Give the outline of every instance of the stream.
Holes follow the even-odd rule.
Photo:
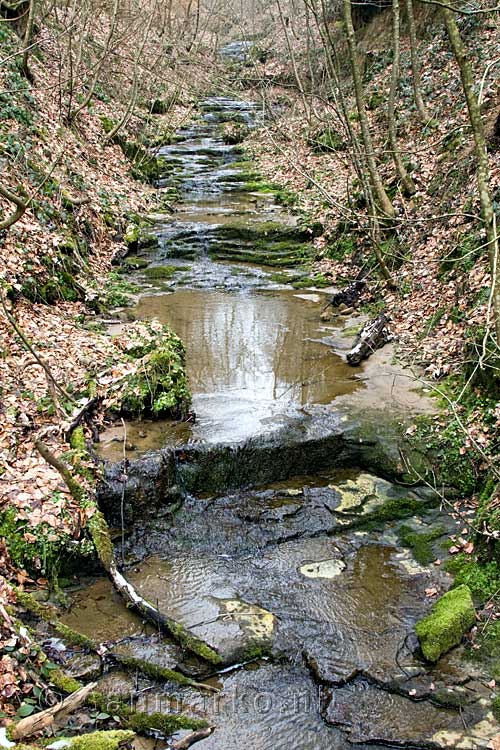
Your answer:
[[[110,695],[128,695],[144,711],[181,711],[215,725],[215,732],[196,746],[208,750],[340,749],[361,747],[486,748],[494,727],[481,668],[457,647],[433,666],[421,660],[413,628],[434,601],[425,590],[446,591],[452,580],[441,566],[429,562],[446,556],[445,541],[456,529],[427,487],[405,487],[395,426],[433,406],[393,360],[390,346],[376,354],[359,369],[348,367],[343,356],[365,318],[355,312],[324,323],[319,317],[332,289],[293,288],[301,270],[286,265],[287,257],[301,249],[308,240],[296,217],[277,203],[273,194],[254,192],[245,185],[239,147],[223,144],[219,123],[234,119],[252,125],[260,118],[254,104],[213,97],[200,104],[201,117],[179,132],[179,141],[160,150],[170,168],[158,187],[178,189],[181,201],[174,216],[151,216],[160,245],[139,252],[149,265],[130,274],[141,290],[134,307],[122,315],[168,322],[185,342],[196,420],[192,423],[131,421],[126,424],[129,467],[124,502],[126,533],[116,540],[126,575],[142,595],[210,645],[223,657],[218,671],[151,630],[121,602],[106,579],[92,579],[77,594],[64,622],[110,646],[105,671],[100,668],[99,689]],[[109,520],[118,526],[123,429],[120,424],[103,433],[99,451],[109,462],[101,504]],[[148,677],[148,670],[125,668],[126,659],[177,670],[219,689],[217,694]],[[432,532],[428,560],[417,562],[404,539],[408,533]],[[150,268],[174,266],[172,278],[156,278]]]

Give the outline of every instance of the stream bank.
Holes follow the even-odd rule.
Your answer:
[[[103,435],[103,454],[116,462],[107,467],[99,502],[108,520],[118,526],[117,547],[128,577],[142,595],[221,655],[224,671],[188,657],[173,643],[151,632],[116,599],[102,579],[79,592],[65,622],[110,648],[103,665],[98,661],[99,690],[112,700],[125,695],[148,714],[178,711],[216,726],[216,732],[198,746],[223,748],[260,747],[348,748],[367,743],[373,746],[485,748],[496,729],[490,709],[491,693],[481,668],[456,648],[433,666],[422,660],[414,634],[414,624],[427,612],[436,594],[450,587],[452,578],[432,560],[446,557],[446,542],[456,523],[440,511],[438,496],[410,475],[426,461],[404,433],[416,414],[433,408],[383,350],[357,372],[347,368],[341,356],[349,341],[344,334],[363,321],[359,316],[325,324],[319,317],[329,290],[307,288],[299,292],[272,275],[277,261],[286,267],[303,253],[306,231],[266,193],[250,192],[237,164],[238,150],[221,142],[218,125],[237,113],[251,124],[254,106],[214,97],[203,106],[204,118],[178,134],[184,140],[162,149],[162,157],[174,167],[159,184],[184,198],[173,221],[154,216],[152,231],[159,241],[136,251],[140,266],[130,276],[141,289],[136,306],[123,311],[123,318],[158,316],[186,340],[196,422],[128,422],[125,430]],[[215,697],[190,686],[173,685],[165,676],[169,668],[221,690]],[[428,560],[416,563],[407,540],[425,536]],[[125,446],[127,466],[120,462]]]

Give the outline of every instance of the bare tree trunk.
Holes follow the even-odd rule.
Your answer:
[[[495,214],[491,194],[487,147],[479,104],[474,89],[474,81],[471,66],[467,58],[466,49],[462,39],[452,11],[443,7],[442,11],[450,44],[459,68],[475,144],[475,150],[477,162],[477,170],[476,175],[482,215],[486,234],[491,280],[491,303],[493,314],[497,347],[500,343],[500,284],[498,276],[498,241]]]
[[[400,56],[400,19],[399,0],[392,0],[393,42],[393,58],[391,74],[391,80],[388,103],[388,128],[390,145],[395,166],[403,187],[404,192],[408,195],[413,195],[416,191],[415,185],[404,165],[397,141],[397,131],[395,109],[396,98],[399,86]]]
[[[32,77],[29,68],[29,54],[31,46],[31,42],[33,34],[35,13],[36,9],[36,0],[30,0],[28,16],[24,39],[24,44],[22,64],[22,72],[27,79],[31,81]]]
[[[300,75],[292,45],[290,39],[286,23],[282,11],[280,0],[276,0],[281,23],[285,37],[287,47],[296,83],[302,100],[307,122],[310,123],[311,119],[311,111],[302,80]]]
[[[415,21],[413,9],[413,0],[405,0],[409,34],[410,40],[410,49],[413,87],[415,103],[420,119],[424,122],[428,122],[429,116],[422,97],[421,88],[421,76],[420,65],[417,52],[417,39]]]
[[[383,256],[380,240],[381,230],[376,209],[372,186],[367,171],[365,154],[361,148],[357,135],[350,121],[338,71],[339,65],[335,46],[326,19],[325,0],[321,0],[321,23],[318,12],[312,0],[311,8],[325,49],[328,70],[334,85],[333,95],[336,106],[336,111],[349,137],[352,146],[351,157],[363,191],[366,197],[369,208],[369,235],[372,243],[375,256],[383,277],[391,288],[396,287],[389,269]]]
[[[0,231],[7,229],[18,221],[23,216],[27,209],[28,205],[27,201],[9,189],[0,184],[0,196],[13,203],[15,207],[14,211],[0,222]]]
[[[122,127],[124,127],[132,115],[138,96],[139,70],[139,63],[146,43],[153,18],[153,14],[151,14],[147,23],[142,41],[137,51],[134,62],[132,88],[128,104],[123,116],[108,134],[103,142],[106,144],[111,142],[118,133]]]
[[[374,152],[365,105],[361,74],[359,68],[356,57],[356,44],[351,12],[351,0],[343,0],[343,16],[349,52],[350,63],[353,79],[355,96],[367,165],[370,176],[370,180],[380,207],[383,213],[390,217],[395,215],[394,209],[384,187],[376,164]]]
[[[102,54],[96,66],[93,77],[86,96],[80,106],[72,112],[70,111],[68,115],[70,122],[74,122],[77,117],[89,104],[94,94],[95,88],[103,65],[106,61],[116,29],[119,4],[120,0],[114,0],[113,8],[109,31],[105,42]]]

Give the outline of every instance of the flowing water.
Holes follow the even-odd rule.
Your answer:
[[[111,695],[130,693],[143,711],[179,711],[208,720],[217,730],[198,747],[222,750],[340,749],[368,743],[372,746],[485,748],[492,724],[480,671],[456,649],[432,668],[421,660],[413,634],[414,623],[429,609],[426,589],[446,590],[451,581],[440,565],[420,566],[401,543],[403,522],[416,532],[435,530],[429,558],[445,556],[446,533],[452,529],[424,488],[407,489],[355,468],[327,470],[323,458],[314,474],[294,477],[293,464],[284,470],[276,458],[276,481],[257,488],[250,474],[226,484],[235,491],[218,492],[202,482],[195,495],[186,495],[177,513],[163,512],[131,523],[120,546],[127,576],[143,596],[219,651],[225,667],[217,672],[150,630],[120,602],[108,583],[100,578],[78,593],[66,623],[111,644],[111,658],[99,688]],[[197,418],[194,424],[128,423],[129,458],[134,459],[153,447],[180,446],[187,456],[194,446],[221,445],[234,463],[255,452],[260,442],[272,433],[283,452],[290,449],[303,417],[331,420],[348,403],[379,408],[379,422],[387,409],[427,409],[428,403],[411,389],[403,371],[390,364],[390,354],[378,354],[365,368],[349,369],[342,356],[362,318],[323,323],[319,317],[328,292],[310,288],[299,292],[273,275],[273,267],[251,261],[255,246],[251,231],[221,234],[220,227],[280,226],[291,238],[297,221],[268,195],[248,193],[242,178],[238,149],[222,143],[218,124],[235,117],[250,125],[259,118],[253,104],[213,98],[205,102],[203,119],[179,133],[183,140],[161,151],[175,169],[159,184],[164,190],[175,184],[184,199],[174,217],[154,217],[160,248],[143,252],[151,267],[169,264],[178,269],[171,281],[154,281],[143,271],[134,275],[143,290],[131,314],[142,319],[154,317],[171,325],[186,343],[188,368]],[[119,667],[125,656],[174,667],[220,689],[217,695],[132,674]],[[102,453],[111,460],[121,460],[123,432],[113,427],[103,437]],[[404,522],[387,510],[409,502],[415,513]],[[281,262],[283,250],[269,233],[271,263]]]

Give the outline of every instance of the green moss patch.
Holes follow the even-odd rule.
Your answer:
[[[137,270],[145,268],[149,265],[149,260],[141,257],[130,255],[125,258],[121,267],[121,272],[126,272],[132,270]]]
[[[334,151],[344,151],[348,146],[347,142],[338,131],[330,128],[325,128],[311,136],[308,140],[308,142],[314,153],[328,153]]]
[[[143,335],[138,332],[135,340],[128,344],[127,353],[133,358],[138,359],[136,368],[119,382],[112,410],[124,415],[135,417],[148,416],[155,418],[169,417],[182,418],[187,414],[191,401],[191,397],[185,369],[185,350],[181,340],[168,326],[162,326],[157,323],[151,322],[142,326]]]
[[[193,718],[180,714],[171,713],[167,714],[159,713],[149,713],[135,711],[119,696],[104,695],[98,692],[94,692],[89,697],[88,705],[93,705],[100,710],[107,712],[109,707],[113,705],[113,714],[119,715],[126,726],[135,732],[145,735],[149,734],[153,731],[158,733],[167,738],[177,731],[184,729],[196,730],[208,726],[206,720]]]
[[[445,653],[460,643],[466,631],[472,627],[477,619],[469,588],[465,585],[460,585],[443,595],[433,606],[429,615],[416,624],[415,630],[418,637],[423,655],[428,661],[435,662]]]
[[[406,547],[410,548],[416,561],[423,565],[430,564],[435,558],[432,543],[443,536],[445,532],[443,528],[439,527],[425,532],[417,532],[411,526],[402,525],[399,530],[399,537],[401,544]]]
[[[68,738],[58,738],[58,742],[64,741],[71,750],[118,750],[131,742],[135,736],[135,732],[128,730],[111,730],[107,731],[99,731]]]
[[[182,270],[177,267],[176,266],[165,266],[151,266],[145,269],[144,273],[148,278],[155,279],[170,279],[177,271]]]
[[[455,584],[458,585],[464,584],[469,588],[473,595],[478,601],[485,602],[497,595],[500,590],[500,565],[495,559],[488,562],[480,563],[469,555],[463,553],[459,553],[446,562],[446,568],[449,572],[453,573],[455,577]]]

